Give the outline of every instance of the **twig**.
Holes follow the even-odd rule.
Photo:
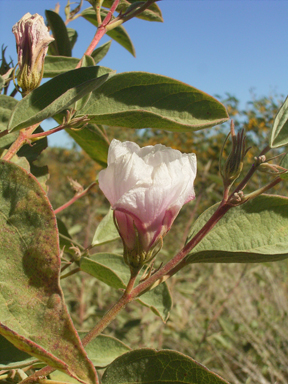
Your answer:
[[[126,305],[134,299],[134,298],[131,294],[137,277],[140,271],[138,270],[131,269],[131,276],[125,291],[119,301],[107,312],[96,326],[82,339],[82,343],[84,347],[104,330],[116,316]]]
[[[90,190],[91,189],[98,183],[94,182],[89,186],[89,187],[82,192],[80,193],[76,193],[74,197],[66,203],[60,207],[54,210],[55,215],[62,211],[71,205],[80,198],[86,195]]]

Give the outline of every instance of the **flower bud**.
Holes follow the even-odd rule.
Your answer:
[[[114,211],[114,217],[116,225],[124,245],[124,260],[132,268],[139,269],[156,255],[162,246],[162,240],[171,227],[182,206],[195,198],[194,185],[194,180],[196,176],[196,154],[183,154],[179,151],[168,148],[160,144],[141,148],[133,142],[121,142],[113,139],[110,146],[108,156],[108,167],[99,173],[99,186],[109,201]]]
[[[231,120],[231,127],[230,125],[231,130],[225,141],[221,152],[220,163],[220,172],[223,179],[224,185],[225,187],[230,188],[234,182],[240,175],[242,171],[243,167],[244,158],[249,148],[246,151],[245,146],[246,138],[244,135],[244,129],[236,135],[235,133],[233,120]],[[230,134],[231,134],[232,144],[232,149],[223,167],[221,165],[221,158],[223,154],[224,145],[225,145]]]
[[[18,86],[22,88],[22,92],[24,96],[39,86],[43,76],[44,64],[45,57],[48,49],[48,45],[54,40],[49,34],[48,29],[45,24],[43,17],[37,14],[32,15],[27,13],[13,26],[12,31],[14,33],[16,40],[16,46],[17,50],[19,71],[17,76]]]

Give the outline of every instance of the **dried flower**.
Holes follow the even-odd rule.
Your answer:
[[[195,198],[194,185],[197,165],[195,154],[183,154],[179,151],[164,146],[160,144],[141,148],[133,142],[121,142],[117,140],[113,140],[110,146],[108,156],[108,167],[99,173],[99,186],[109,201],[114,211],[114,218],[124,245],[124,258],[127,264],[137,269],[152,259],[162,246],[162,239],[171,227],[173,222],[183,205]]]
[[[16,46],[17,50],[19,71],[17,76],[18,86],[22,88],[22,92],[25,96],[34,89],[38,87],[43,76],[44,64],[44,60],[48,49],[48,45],[54,40],[49,34],[48,29],[45,24],[43,17],[37,14],[32,15],[27,13],[13,26],[12,31],[14,33],[16,40]]]

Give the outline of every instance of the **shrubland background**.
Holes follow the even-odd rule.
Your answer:
[[[127,307],[103,333],[114,335],[132,348],[149,347],[159,349],[175,349],[196,359],[234,384],[273,384],[288,384],[288,259],[280,262],[255,264],[200,264],[190,265],[168,280],[174,304],[166,325],[148,309],[134,302]],[[222,185],[219,169],[219,153],[229,129],[225,124],[220,127],[198,132],[181,134],[162,131],[107,129],[108,139],[131,140],[137,142],[140,146],[160,143],[185,152],[195,152],[198,160],[198,173],[195,184],[196,199],[183,208],[166,238],[161,252],[157,257],[157,266],[171,258],[183,244],[195,219],[207,208],[221,199]],[[101,167],[95,163],[80,149],[46,148],[39,163],[49,164],[50,177],[49,184],[49,195],[54,209],[67,202],[75,194],[67,177],[72,178],[85,187],[94,181]],[[82,272],[76,277],[66,278],[62,283],[67,304],[77,329],[85,331],[96,323],[120,294],[120,293]],[[248,146],[252,146],[246,157],[246,167],[251,164],[254,156],[267,145],[267,136],[283,97],[274,94],[268,97],[258,97],[252,94],[244,112],[239,110],[239,100],[228,94],[220,98],[227,108],[229,114],[234,120],[236,128],[245,128]],[[109,209],[109,204],[98,188],[94,187],[87,196],[79,200],[58,215],[70,230],[70,234],[85,247],[90,244],[96,227]],[[96,250],[121,253],[121,241],[116,241]],[[264,183],[267,175],[256,173],[250,186],[251,191]],[[64,258],[69,258],[69,244],[64,249]],[[285,196],[286,192],[280,184],[277,191]]]

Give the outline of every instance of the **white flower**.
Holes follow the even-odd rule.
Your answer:
[[[22,89],[23,93],[26,94],[32,90],[39,86],[43,75],[44,61],[48,49],[48,45],[54,40],[49,34],[48,29],[45,24],[43,17],[37,14],[32,15],[27,13],[13,26],[12,31],[15,35],[18,58],[19,72],[17,78],[18,84]]]
[[[158,244],[162,243],[162,239],[171,227],[173,222],[183,205],[195,198],[194,183],[197,166],[195,154],[183,154],[179,151],[172,149],[160,144],[141,148],[133,142],[121,142],[114,139],[111,143],[108,155],[108,167],[99,173],[99,186],[109,201],[113,209],[119,233],[123,241],[125,261],[134,268],[140,267],[154,256],[153,250]]]

